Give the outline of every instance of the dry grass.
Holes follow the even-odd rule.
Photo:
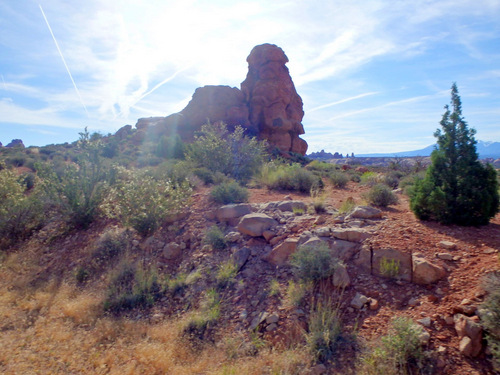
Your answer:
[[[0,291],[0,319],[2,331],[0,338],[0,372],[7,374],[36,373],[67,374],[135,374],[139,373],[158,374],[191,374],[195,373],[212,374],[300,374],[308,360],[307,354],[299,350],[272,351],[268,350],[253,356],[242,350],[230,356],[229,346],[231,341],[224,340],[225,344],[206,345],[197,353],[184,344],[181,331],[189,316],[157,324],[106,317],[101,312],[102,296],[83,291],[67,283],[49,283],[44,288],[25,294],[8,290],[3,285]],[[237,337],[233,343],[244,343],[244,335]]]

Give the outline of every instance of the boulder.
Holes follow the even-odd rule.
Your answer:
[[[296,91],[288,70],[286,66],[288,59],[281,48],[271,44],[263,44],[253,48],[247,59],[249,71],[246,78],[241,85],[241,89],[249,106],[249,120],[254,133],[258,135],[260,139],[265,139],[284,153],[293,152],[305,155],[307,148],[307,143],[298,136],[305,133],[301,122],[304,115],[302,100]]]
[[[252,213],[243,216],[240,220],[237,228],[239,232],[253,237],[259,237],[263,235],[263,232],[276,226],[278,222],[269,216],[265,214],[261,213]]]
[[[457,246],[454,242],[448,241],[442,241],[438,243],[438,246],[445,249],[450,250],[454,250],[458,247]]]
[[[351,283],[351,281],[349,275],[347,271],[347,267],[343,264],[340,264],[335,270],[333,275],[333,279],[332,281],[334,286],[337,287],[343,288],[348,287]]]
[[[182,249],[181,245],[174,242],[170,243],[168,243],[163,249],[163,256],[167,259],[171,260],[176,258],[181,254],[182,250]]]
[[[375,275],[385,277],[393,277],[411,282],[412,274],[412,258],[410,253],[406,253],[400,250],[387,248],[389,249],[372,249],[372,273]],[[394,261],[395,269],[388,269],[383,265],[393,261]],[[391,274],[393,270],[395,275]]]
[[[241,203],[243,204],[230,204],[222,206],[216,210],[216,216],[219,221],[229,221],[233,219],[239,218],[252,212],[252,208],[250,204]]]
[[[369,206],[358,206],[345,218],[347,219],[351,219],[355,218],[364,219],[378,219],[382,217],[382,211],[376,208]]]
[[[132,126],[130,125],[126,125],[122,127],[121,127],[114,135],[117,140],[122,140],[132,133]]]
[[[285,264],[288,260],[290,255],[296,251],[297,247],[298,239],[294,238],[288,238],[282,243],[273,248],[271,252],[262,259],[276,266],[281,266]]]
[[[476,357],[480,353],[482,349],[482,345],[483,331],[481,325],[472,318],[467,317],[461,314],[457,314],[454,316],[455,328],[458,336],[461,340],[459,349],[464,355],[472,357]],[[470,340],[464,339],[466,338]]]
[[[328,242],[329,246],[332,251],[333,255],[343,261],[350,261],[359,250],[360,246],[359,244],[347,241],[330,239]]]
[[[366,273],[371,273],[372,266],[371,261],[372,263],[372,252],[369,247],[365,246],[363,246],[358,253],[356,258],[354,260],[354,264],[362,271]]]
[[[367,297],[358,292],[352,300],[351,299],[350,306],[351,306],[357,309],[361,309],[362,308],[366,305],[365,304],[369,303],[370,299]]]
[[[331,230],[331,236],[336,238],[342,240],[359,243],[370,237],[371,237],[371,233],[370,233],[365,230],[358,228],[336,228]]]
[[[427,285],[432,284],[443,278],[446,274],[446,271],[441,267],[437,265],[432,263],[424,258],[419,256],[414,256],[412,261],[413,265],[413,282],[419,284]]]
[[[281,211],[288,211],[292,212],[295,210],[301,210],[305,212],[307,211],[307,206],[304,202],[295,200],[290,200],[286,201],[283,201],[278,203],[277,208]]]
[[[248,247],[244,247],[237,250],[237,251],[233,253],[232,258],[237,267],[237,272],[239,272],[243,267],[246,263],[250,255],[250,250]]]

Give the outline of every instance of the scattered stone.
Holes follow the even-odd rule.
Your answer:
[[[368,303],[369,301],[368,297],[367,297],[363,295],[358,292],[352,300],[351,299],[350,306],[351,306],[357,309],[360,309],[364,307],[364,305]]]
[[[315,228],[314,233],[319,237],[330,237],[331,231],[330,227],[321,227],[316,229]]]
[[[442,346],[439,346],[436,351],[437,351],[438,354],[445,354],[447,350],[446,351],[446,347]]]
[[[241,203],[243,204],[233,204],[225,205],[217,209],[215,215],[219,221],[228,221],[232,219],[239,218],[245,215],[252,213],[252,208],[250,204]]]
[[[229,232],[229,233],[224,236],[226,237],[224,237],[227,242],[232,242],[230,243],[238,242],[241,238],[241,234],[233,231],[234,232]]]
[[[325,223],[326,221],[326,217],[324,216],[318,216],[314,222],[314,225],[321,225]]]
[[[424,258],[417,256],[413,256],[413,282],[419,284],[427,285],[432,284],[446,276],[446,271],[441,267],[432,263]]]
[[[416,297],[411,298],[408,302],[408,305],[412,307],[415,307],[419,305],[420,303]]]
[[[271,324],[266,327],[266,331],[269,332],[271,332],[277,329],[277,327],[278,327],[276,323],[273,323]]]
[[[262,313],[258,313],[252,321],[249,327],[250,332],[251,331],[255,330],[258,326],[264,322],[269,315],[267,312],[260,312]]]
[[[378,300],[374,298],[370,298],[369,306],[370,310],[374,311],[378,309],[379,308],[379,304]]]
[[[232,258],[237,267],[237,272],[239,272],[243,267],[246,263],[250,255],[250,249],[247,247],[243,247],[239,249],[234,253],[233,252]]]
[[[318,364],[310,369],[308,373],[310,375],[322,375],[326,373],[327,369],[325,365],[323,364]]]
[[[341,240],[347,240],[345,241],[355,242],[359,243],[370,237],[371,237],[371,233],[368,232],[362,229],[350,228],[340,228],[338,229],[332,229],[330,234],[331,236]]]
[[[363,219],[378,219],[382,217],[382,211],[376,208],[369,206],[358,206],[346,217],[346,221],[354,218]]]
[[[163,249],[163,255],[166,259],[171,260],[176,258],[181,254],[182,250],[181,246],[178,244],[174,242],[170,243],[168,243]]]
[[[275,232],[270,230],[266,230],[263,232],[263,236],[268,243],[272,238],[276,237],[275,236]]]
[[[266,319],[266,324],[270,324],[277,323],[279,320],[279,316],[276,314],[271,314],[273,315],[269,315]]]
[[[435,255],[440,259],[445,260],[451,261],[452,259],[453,261],[453,255],[449,253],[439,253]]]
[[[307,211],[307,207],[305,203],[301,201],[293,200],[289,200],[287,201],[283,201],[278,203],[277,208],[281,211],[285,211],[292,212],[295,210],[303,211],[304,213]]]
[[[239,315],[239,319],[242,321],[245,321],[247,319],[248,315],[248,314],[247,310],[243,310]]]
[[[460,343],[460,350],[464,355],[468,356],[475,357],[481,352],[482,346],[482,327],[472,318],[467,317],[461,314],[457,314],[454,316],[455,328],[458,336],[462,341]],[[470,342],[467,340],[463,340],[465,337],[469,338]]]
[[[423,318],[417,321],[417,322],[421,324],[425,327],[427,327],[427,328],[431,326],[431,319],[430,317],[426,317],[424,318]]]
[[[349,275],[347,271],[347,267],[343,264],[340,264],[335,270],[333,277],[333,285],[336,287],[346,287],[350,285],[351,283]]]
[[[494,249],[492,248],[488,248],[482,252],[485,254],[492,254],[498,252]]]
[[[438,243],[438,246],[445,249],[450,250],[455,250],[457,247],[456,243],[448,241],[442,241]]]
[[[262,236],[264,231],[270,229],[274,227],[279,224],[274,219],[267,215],[262,213],[252,213],[243,216],[240,221],[237,228],[239,232],[253,237],[258,237]]]
[[[270,253],[263,257],[263,261],[264,260],[276,266],[283,266],[288,260],[289,256],[295,252],[297,248],[298,238],[287,238],[284,242],[274,248]]]

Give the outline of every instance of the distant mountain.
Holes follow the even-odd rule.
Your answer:
[[[427,156],[431,154],[435,147],[435,145],[431,145],[419,150],[390,153],[359,154],[356,154],[357,157],[395,157],[393,156],[402,157]],[[477,143],[477,150],[481,159],[488,158],[493,158],[495,159],[500,158],[500,142],[482,141],[479,140]]]

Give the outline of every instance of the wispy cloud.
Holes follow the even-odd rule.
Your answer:
[[[312,108],[308,110],[308,113],[315,112],[315,111],[331,107],[340,104],[348,102],[354,100],[377,94],[379,93],[377,92],[369,92],[346,98],[337,101],[325,104]]]

